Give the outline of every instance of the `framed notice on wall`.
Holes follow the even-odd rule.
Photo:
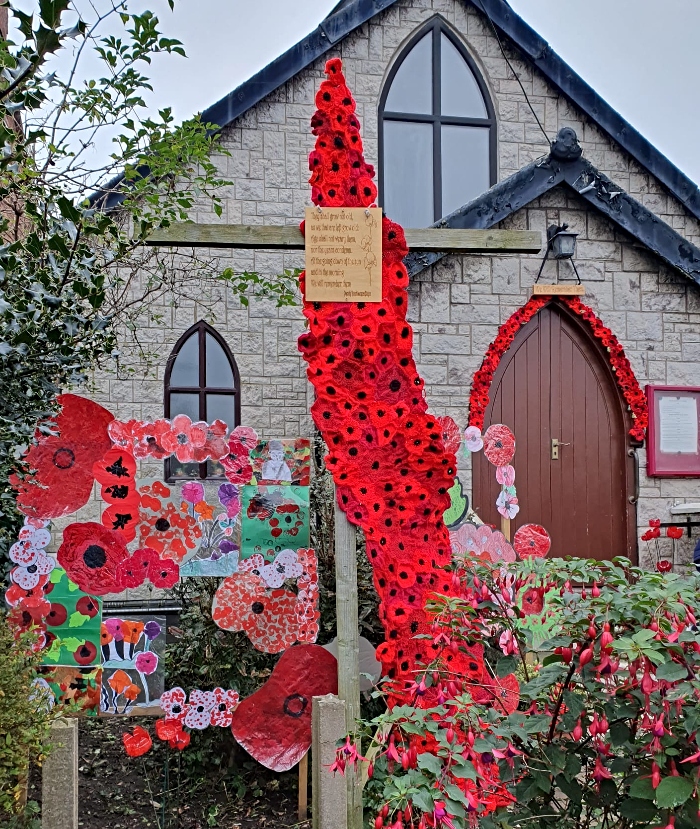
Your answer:
[[[649,412],[648,446],[647,455],[647,472],[650,476],[667,477],[700,477],[700,387],[656,386],[646,386]]]

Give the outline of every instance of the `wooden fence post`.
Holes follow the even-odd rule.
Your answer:
[[[351,525],[335,499],[335,548],[338,667],[338,696],[345,702],[346,729],[352,732],[360,715],[358,600],[356,544],[355,526]],[[348,804],[348,829],[362,829],[362,793],[359,775],[352,769],[346,769]]]
[[[311,752],[312,774],[312,829],[348,829],[347,788],[345,778],[338,773],[331,773],[329,769],[336,757],[336,742],[346,734],[345,717],[345,703],[336,696],[330,694],[312,698],[312,745]]]
[[[52,748],[42,767],[42,829],[78,829],[78,719],[56,719],[51,727],[50,740]]]

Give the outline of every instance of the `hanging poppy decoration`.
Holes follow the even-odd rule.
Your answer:
[[[520,559],[533,558],[543,558],[547,556],[551,546],[551,539],[545,528],[539,525],[533,524],[524,524],[515,533],[513,539],[513,546],[516,553]]]
[[[131,757],[139,757],[147,753],[152,748],[152,739],[149,733],[142,726],[135,726],[131,732],[127,732],[122,735],[122,741],[127,754]]]
[[[231,729],[236,740],[253,758],[269,769],[276,772],[287,771],[299,762],[311,745],[311,710],[313,697],[337,693],[337,660],[324,647],[313,645],[299,645],[285,651],[277,663],[270,677],[260,689],[241,702],[233,714]]]
[[[491,464],[497,467],[503,467],[509,465],[515,453],[515,437],[509,428],[501,424],[497,424],[489,427],[484,435],[484,454]]]
[[[93,523],[75,523],[68,526],[63,533],[63,539],[57,553],[58,563],[65,569],[69,579],[74,582],[85,592],[99,596],[121,591],[119,573],[122,562],[129,556],[123,538],[119,533],[106,529],[102,525]]]
[[[54,435],[37,435],[36,441],[23,459],[23,464],[32,473],[26,478],[16,473],[10,476],[10,482],[16,491],[18,508],[26,515],[42,519],[56,518],[75,512],[86,504],[92,492],[93,480],[93,466],[112,445],[107,430],[114,416],[101,406],[85,398],[71,394],[62,394],[56,398],[62,409],[50,423]]]

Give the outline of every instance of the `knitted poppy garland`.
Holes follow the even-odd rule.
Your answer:
[[[385,217],[383,221],[382,258],[383,293],[381,303],[304,303],[304,313],[310,329],[299,338],[299,347],[308,364],[307,374],[317,393],[311,413],[330,451],[326,461],[336,483],[338,502],[350,521],[363,529],[381,603],[380,613],[387,634],[387,646],[379,650],[386,675],[401,681],[410,681],[418,663],[431,661],[424,640],[415,638],[430,593],[452,594],[450,538],[442,518],[451,501],[448,491],[453,485],[457,467],[454,452],[446,452],[441,421],[428,414],[422,383],[412,355],[413,332],[406,320],[408,273],[402,261],[408,250],[402,228]],[[339,59],[326,63],[327,77],[316,94],[317,111],[311,122],[317,145],[309,157],[313,202],[319,206],[371,207],[376,197],[373,167],[365,162],[355,104],[344,78]]]

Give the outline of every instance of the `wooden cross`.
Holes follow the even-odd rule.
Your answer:
[[[358,609],[355,530],[336,504],[335,524],[336,605],[338,652],[338,697],[345,701],[347,730],[353,731],[360,714]],[[152,246],[248,249],[303,250],[305,246],[304,236],[297,226],[277,226],[177,223],[165,229],[154,232],[145,243]],[[538,231],[427,228],[403,230],[409,250],[467,254],[484,253],[539,253],[542,247],[542,237]],[[348,829],[362,829],[362,805],[361,782],[348,770],[347,778],[348,800]],[[308,770],[306,758],[299,766],[299,820],[306,819],[307,803],[306,798]],[[503,527],[506,538],[510,538],[510,522],[504,518]]]

